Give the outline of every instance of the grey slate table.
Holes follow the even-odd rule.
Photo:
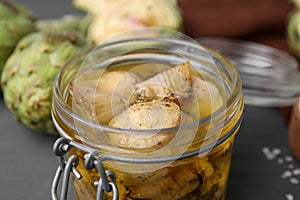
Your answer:
[[[233,154],[232,165],[228,185],[228,189],[227,200],[284,200],[288,194],[292,194],[295,200],[300,199],[300,184],[291,184],[289,180],[280,177],[287,169],[300,167],[300,163],[294,160],[287,162],[291,155],[287,145],[287,127],[279,111],[274,108],[261,108],[246,106],[244,121],[242,126],[236,138]],[[11,114],[4,105],[2,97],[0,99],[0,200],[42,200],[50,199],[50,187],[54,172],[58,163],[52,152],[52,145],[57,137],[46,134],[36,134],[30,131],[19,124],[13,119]],[[58,0],[49,1],[43,0],[36,1],[22,0],[24,4],[31,8],[38,18],[53,18],[62,16],[64,14],[73,14],[80,13],[71,6],[71,0],[66,0],[62,1]],[[265,147],[271,149],[278,148],[283,151],[275,160],[267,160],[261,150]],[[283,163],[279,164],[279,159],[283,159]],[[73,199],[72,190],[69,199]],[[296,178],[300,180],[300,176],[293,176]]]
[[[228,190],[227,199],[230,200],[283,200],[287,194],[293,194],[296,199],[300,198],[300,184],[291,184],[288,179],[282,179],[281,174],[293,165],[293,168],[300,167],[300,164],[294,160],[290,162],[284,160],[286,157],[291,155],[288,148],[286,141],[287,128],[278,110],[269,108],[259,108],[246,106],[244,122],[236,138],[233,154],[232,165],[228,185]],[[54,172],[58,163],[52,152],[52,145],[57,137],[47,134],[37,134],[28,130],[16,122],[4,105],[2,98],[0,102],[0,200],[37,200],[50,199],[50,187]],[[277,158],[283,158],[284,162],[278,165],[278,159],[268,161],[262,151],[262,147],[275,148],[279,148],[283,151]],[[294,176],[299,179],[300,176]]]

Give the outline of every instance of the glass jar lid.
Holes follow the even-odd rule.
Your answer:
[[[195,39],[201,44],[216,51],[225,57],[235,66],[241,77],[242,81],[245,104],[249,105],[270,107],[291,106],[300,92],[300,74],[296,58],[284,52],[269,46],[247,41],[225,38],[206,37]]]

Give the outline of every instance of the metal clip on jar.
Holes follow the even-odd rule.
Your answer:
[[[243,110],[243,97],[241,89],[241,81],[238,74],[232,64],[219,54],[211,50],[205,49],[200,45],[186,40],[165,38],[146,38],[142,37],[103,44],[92,51],[93,56],[87,59],[91,52],[81,56],[66,65],[60,72],[57,77],[54,88],[54,98],[52,110],[53,121],[62,138],[58,139],[54,146],[54,152],[60,160],[60,165],[57,170],[52,187],[52,199],[66,199],[70,174],[73,174],[74,189],[78,200],[122,199],[181,199],[225,199],[227,180],[230,167],[232,147],[233,141],[241,123]],[[208,77],[221,88],[225,99],[224,104],[218,109],[209,115],[193,122],[180,126],[158,130],[126,130],[97,123],[74,111],[68,99],[70,82],[77,76],[84,65],[84,70],[102,68],[108,64],[111,68],[129,63],[146,64],[150,62],[176,66],[185,60],[189,60],[193,69]],[[179,139],[177,137],[163,147],[156,149],[141,151],[135,149],[118,147],[109,141],[108,135],[137,134],[149,135],[158,134],[162,135],[169,134],[177,135],[178,131],[186,136]],[[62,189],[58,189],[59,182],[62,182]],[[194,133],[192,140],[188,137]],[[117,65],[111,64],[112,60]]]

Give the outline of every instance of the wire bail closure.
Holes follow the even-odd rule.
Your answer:
[[[78,164],[78,158],[76,155],[72,155],[67,159],[65,155],[71,148],[70,144],[70,140],[69,140],[65,138],[59,138],[55,143],[53,147],[53,150],[56,156],[58,157],[60,164],[57,169],[53,180],[51,190],[51,194],[52,200],[58,200],[58,198],[57,191],[59,182],[62,176],[62,184],[61,189],[60,200],[66,200],[67,198],[67,194],[69,183],[70,175],[71,171],[77,179],[81,179],[82,176],[76,167]]]
[[[180,160],[202,154],[203,152],[207,152],[215,146],[217,146],[221,144],[229,138],[238,128],[241,123],[243,117],[241,116],[236,125],[225,135],[216,142],[190,152],[187,152],[180,155],[174,155],[166,157],[150,158],[130,158],[118,156],[110,155],[99,155],[99,153],[91,148],[86,147],[69,139],[62,137],[56,140],[53,147],[53,151],[60,161],[60,165],[57,169],[55,175],[53,179],[51,190],[51,196],[52,200],[67,200],[68,184],[71,171],[78,180],[82,177],[80,173],[77,169],[78,162],[78,158],[75,154],[69,156],[68,160],[65,156],[70,150],[73,147],[82,151],[86,153],[84,156],[84,167],[88,170],[97,169],[100,175],[99,181],[96,181],[94,184],[97,188],[96,200],[102,200],[103,198],[104,192],[113,192],[113,200],[118,200],[119,192],[116,183],[116,178],[115,174],[111,171],[106,171],[102,163],[107,160],[111,160],[119,162],[134,163],[148,164],[153,163],[157,163],[168,162],[176,160]],[[63,174],[62,185],[60,199],[58,199],[57,191],[59,182]]]
[[[115,174],[111,171],[106,171],[102,163],[104,160],[99,156],[98,152],[94,151],[90,152],[92,153],[87,154],[84,156],[85,162],[84,164],[86,169],[90,170],[94,168],[96,168],[98,171],[100,175],[99,181],[95,182],[93,186],[97,186],[97,194],[96,199],[98,200],[102,200],[102,199],[104,192],[113,192],[113,200],[118,200],[119,194],[118,189],[116,183],[116,178]]]
[[[66,158],[66,155],[75,144],[76,147],[76,143],[73,144],[73,142],[66,138],[62,137],[57,139],[53,146],[53,152],[58,158],[60,164],[57,169],[54,177],[52,182],[51,191],[51,200],[67,200],[67,196],[70,176],[71,172],[77,180],[81,179],[82,177],[81,173],[77,169],[78,162],[78,157],[74,154],[69,156],[69,158]],[[119,194],[118,189],[116,183],[116,178],[115,174],[111,171],[106,171],[102,163],[104,161],[95,150],[90,153],[85,154],[84,159],[84,165],[86,169],[90,170],[96,168],[100,175],[99,181],[96,181],[94,184],[97,188],[96,200],[102,200],[103,198],[104,192],[113,192],[113,200],[118,200]],[[62,183],[60,193],[60,198],[58,198],[58,186],[62,176]]]

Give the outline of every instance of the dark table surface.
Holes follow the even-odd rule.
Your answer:
[[[294,169],[300,168],[300,164],[289,156],[291,156],[287,143],[287,127],[278,109],[274,108],[262,108],[246,106],[245,111],[245,115],[243,124],[236,138],[233,154],[232,165],[228,185],[227,200],[264,200],[268,199],[277,200],[285,199],[290,200],[287,196],[291,195],[296,199],[300,198],[300,184],[292,184],[290,179],[281,177],[286,171],[290,172]],[[50,199],[50,188],[52,179],[58,163],[56,158],[52,152],[52,147],[53,143],[57,137],[49,134],[36,134],[16,122],[5,106],[1,97],[0,99],[0,199],[6,200],[33,200]],[[75,14],[80,12],[73,8],[70,0],[61,1],[57,0],[51,1],[35,1],[23,0],[22,2],[32,9],[36,14],[38,18],[52,18],[61,16],[64,14]],[[274,159],[267,159],[262,150],[267,148],[271,150],[280,149],[281,153]],[[293,175],[292,177],[300,181],[300,175]],[[74,196],[71,193],[70,200]]]
[[[294,160],[289,160],[291,155],[287,145],[287,128],[278,109],[272,108],[262,108],[246,106],[243,124],[236,138],[233,154],[232,165],[228,185],[228,189],[227,200],[263,200],[270,199],[274,200],[287,199],[285,196],[292,193],[296,200],[300,197],[300,184],[292,184],[288,178],[282,178],[281,176],[285,171],[300,168],[300,164]],[[34,133],[20,125],[14,120],[1,99],[0,104],[0,156],[1,160],[0,169],[0,199],[19,200],[19,199],[32,200],[50,199],[50,188],[52,179],[58,162],[52,151],[52,145],[57,137],[49,134],[38,134]],[[271,150],[278,149],[282,151],[274,160],[268,160],[263,152],[263,148],[267,148]],[[300,181],[300,176],[292,176]]]

